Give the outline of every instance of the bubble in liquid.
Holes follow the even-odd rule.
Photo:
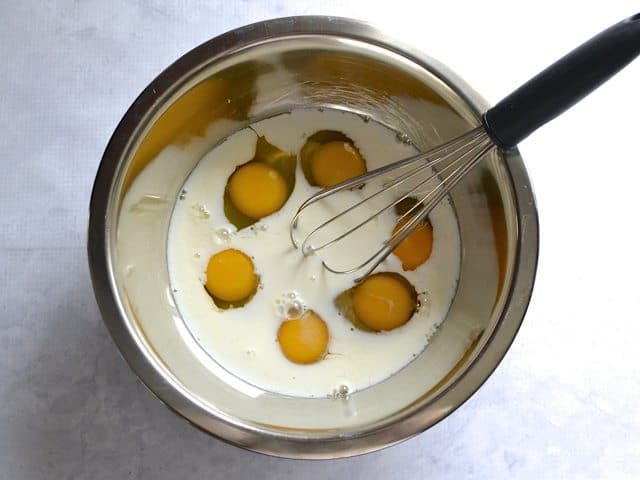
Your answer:
[[[210,218],[210,214],[206,207],[200,204],[196,204],[192,205],[193,215],[197,218],[205,220]]]
[[[368,123],[370,121],[370,117],[368,115],[364,114],[362,114],[361,116],[361,120],[362,119],[364,123]]]
[[[306,256],[310,255],[314,253],[314,247],[311,245],[306,245],[303,250],[303,255]]]
[[[180,193],[179,198],[180,200],[184,200],[186,198],[187,190],[183,189],[182,189]]]
[[[350,398],[350,390],[348,386],[343,384],[342,384],[335,388],[332,392],[330,396],[330,397],[334,399],[345,400],[349,400]]]
[[[408,144],[410,143],[410,140],[407,134],[399,132],[397,132],[396,136],[396,140],[401,143]]]
[[[295,292],[289,292],[282,295],[282,299],[276,299],[273,304],[276,305],[276,314],[281,317],[289,320],[298,318],[302,316],[306,309],[304,302],[298,296]]]
[[[285,306],[281,304],[275,304],[275,315],[281,318],[285,318],[286,316]]]
[[[218,240],[222,242],[228,242],[231,236],[231,232],[226,228],[225,229],[224,227],[217,230],[216,229],[215,235]]]
[[[418,302],[418,309],[419,311],[428,308],[430,304],[430,298],[428,292],[424,291],[419,293],[417,298]]]
[[[287,310],[287,318],[289,319],[293,319],[298,318],[302,315],[304,307],[303,307],[302,303],[298,300],[294,300],[288,305]]]

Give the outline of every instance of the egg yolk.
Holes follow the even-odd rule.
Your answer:
[[[376,331],[384,330],[388,331],[403,325],[410,319],[416,308],[416,301],[407,285],[402,280],[396,276],[382,273],[373,275],[365,279],[360,285],[355,288],[353,295],[353,310],[359,321],[369,328]]]
[[[256,162],[250,162],[237,169],[230,178],[228,184],[228,190],[232,204],[243,214],[253,219],[259,219],[278,211],[284,204],[287,198],[287,186],[284,179],[277,170],[264,163]]]
[[[433,246],[433,229],[429,222],[423,221],[394,249],[393,253],[402,263],[403,270],[408,271],[414,270],[427,261],[431,254]],[[393,235],[409,220],[405,219],[398,223],[393,230]]]
[[[329,338],[329,334],[327,326],[320,316],[310,310],[303,314],[300,318],[284,321],[279,328],[277,336],[281,349],[286,358],[294,363],[303,364],[308,364],[313,363],[319,360],[325,355]]]
[[[366,173],[366,165],[364,159],[354,147],[347,142],[341,141],[331,141],[321,146],[314,154],[311,161],[311,174],[316,184],[323,187],[329,187],[359,175]]]
[[[228,302],[237,302],[246,299],[255,293],[258,282],[258,278],[254,271],[254,266],[252,260],[244,253],[235,249],[228,249],[213,255],[209,260],[206,273],[206,281],[205,288],[211,295],[221,300]]]

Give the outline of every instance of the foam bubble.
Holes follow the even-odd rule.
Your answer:
[[[276,315],[282,318],[291,319],[300,318],[306,309],[304,301],[299,296],[296,292],[287,292],[282,295],[281,298],[274,300]]]
[[[226,243],[230,240],[232,233],[228,228],[223,227],[218,229],[215,232],[215,240],[219,243]]]
[[[349,386],[343,383],[338,386],[339,387],[334,388],[329,397],[333,399],[340,400],[345,400],[345,401],[350,399],[350,394],[351,390]]]

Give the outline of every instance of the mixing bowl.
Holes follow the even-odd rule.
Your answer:
[[[91,203],[88,248],[94,290],[107,327],[126,361],[149,389],[170,408],[201,429],[237,446],[273,455],[303,458],[332,458],[356,455],[392,445],[427,429],[457,408],[484,382],[503,357],[520,326],[531,295],[537,261],[538,229],[533,193],[521,158],[516,149],[488,157],[450,195],[458,219],[463,251],[459,283],[448,316],[423,353],[396,374],[380,383],[357,393],[320,398],[293,398],[264,391],[228,373],[198,345],[178,313],[169,284],[166,255],[167,231],[173,206],[179,197],[182,184],[201,156],[231,133],[253,121],[296,108],[335,108],[352,111],[392,128],[421,149],[432,147],[477,126],[486,104],[464,82],[438,62],[387,37],[377,29],[357,21],[330,17],[291,17],[256,23],[221,35],[192,50],[166,69],[145,89],[123,117],[106,149],[96,177]],[[146,196],[129,208],[137,209],[136,221],[121,222],[122,201],[133,182],[145,182]],[[149,163],[166,148],[173,149],[175,159],[150,173]],[[133,232],[138,241],[129,242]]]

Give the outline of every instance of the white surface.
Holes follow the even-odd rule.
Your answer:
[[[506,359],[479,392],[449,418],[427,432],[399,446],[359,458],[324,462],[304,462],[275,459],[248,453],[208,437],[169,412],[135,379],[108,337],[92,297],[85,257],[85,235],[90,188],[102,151],[118,120],[142,88],[165,66],[192,47],[221,32],[255,20],[297,13],[335,14],[369,19],[449,65],[493,102],[590,35],[639,10],[638,1],[594,2],[475,2],[465,6],[452,2],[429,2],[299,1],[292,5],[274,0],[267,2],[38,2],[2,2],[0,20],[0,147],[3,165],[0,193],[0,479],[235,478],[445,478],[584,478],[633,479],[640,477],[640,326],[638,281],[640,230],[636,227],[640,61],[633,64],[590,97],[521,145],[537,193],[542,233],[538,280],[527,318]]]

